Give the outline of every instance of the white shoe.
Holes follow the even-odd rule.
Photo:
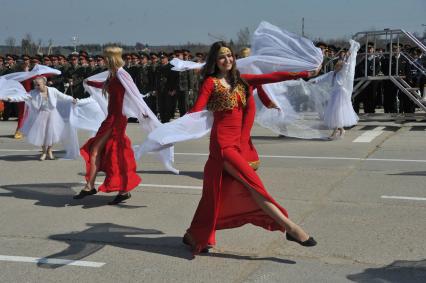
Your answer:
[[[55,158],[52,151],[50,149],[48,152],[48,157],[50,160],[54,160]]]
[[[46,158],[46,153],[42,153],[39,159],[40,161],[44,161]]]

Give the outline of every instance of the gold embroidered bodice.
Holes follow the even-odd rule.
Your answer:
[[[214,89],[209,100],[207,104],[207,109],[210,111],[222,111],[231,110],[238,107],[240,101],[244,108],[246,105],[246,90],[243,84],[239,83],[237,85],[232,91],[224,86],[218,78],[213,78],[214,85]]]

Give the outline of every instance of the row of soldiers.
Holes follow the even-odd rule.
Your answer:
[[[355,72],[355,78],[360,78],[366,76],[401,76],[411,87],[419,89],[419,96],[425,98],[425,84],[426,78],[425,74],[422,70],[426,69],[426,56],[419,48],[411,46],[408,44],[387,44],[386,48],[375,47],[373,43],[361,46],[358,54]],[[416,106],[391,80],[373,80],[356,96],[353,102],[354,110],[359,113],[361,104],[363,105],[364,113],[375,113],[376,107],[383,106],[384,113],[414,113]],[[335,63],[340,58],[344,55],[347,49],[328,46],[325,43],[321,42],[316,45],[322,49],[324,57],[323,72],[332,71]]]
[[[199,76],[199,70],[190,70],[182,72],[173,71],[169,60],[176,57],[182,60],[192,60],[198,62],[203,62],[205,57],[204,53],[196,53],[194,58],[188,50],[176,50],[172,53],[161,52],[157,53],[152,52],[148,54],[144,52],[123,54],[124,69],[128,71],[145,100],[147,104],[155,114],[159,116],[162,122],[167,122],[174,117],[177,106],[180,116],[185,114],[195,101],[198,92]],[[62,75],[50,78],[48,84],[67,94],[76,98],[84,98],[88,96],[83,87],[83,80],[91,76],[107,70],[103,55],[89,56],[84,50],[78,53],[73,53],[66,57],[62,55],[36,56],[31,57],[27,55],[18,56],[10,54],[0,57],[0,76],[14,72],[30,70],[36,64],[42,64],[60,70]],[[14,110],[14,105],[9,103],[3,114],[3,119],[7,120]]]

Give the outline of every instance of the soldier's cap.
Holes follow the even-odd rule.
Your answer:
[[[104,56],[100,55],[96,55],[95,58],[96,60],[103,59],[104,59]]]
[[[86,51],[82,50],[79,51],[79,56],[88,57],[88,53]]]
[[[94,57],[90,56],[88,57],[88,61],[94,61]]]
[[[372,43],[368,43],[367,46],[369,48],[374,48],[374,44]],[[364,43],[360,48],[361,50],[365,50],[366,45]]]
[[[334,52],[338,51],[337,47],[334,45],[329,45],[328,48],[330,50],[334,51]]]
[[[12,54],[6,54],[5,56],[6,60],[15,60],[15,56]]]
[[[153,56],[157,57],[160,56],[158,54],[154,52],[151,52],[149,53],[150,57],[155,57]]]
[[[66,59],[66,56],[61,54],[59,54],[57,55],[58,59],[61,58]]]
[[[31,61],[34,62],[40,62],[40,58],[37,56],[33,56],[32,58],[31,56]]]
[[[149,58],[149,55],[145,52],[140,52],[140,58],[145,58],[143,57],[148,58]]]
[[[49,57],[50,56],[44,56],[43,59],[43,61],[51,61]]]
[[[204,54],[200,52],[196,52],[195,56],[200,57],[204,57]]]
[[[182,49],[183,53],[191,53],[191,51],[187,49]]]
[[[54,60],[58,60],[58,56],[55,54],[51,55],[49,55],[50,59],[53,61]]]
[[[162,58],[167,57],[168,57],[168,54],[164,52],[159,52],[158,55],[158,57]]]
[[[396,43],[392,43],[392,48],[397,48],[398,46],[398,44]],[[389,50],[391,44],[389,42],[388,44],[387,42],[386,46]]]
[[[137,53],[131,53],[130,55],[133,57],[139,58],[140,60],[140,55]]]
[[[73,51],[73,53],[69,54],[68,59],[71,60],[73,58],[77,58],[78,59],[79,58],[79,54],[78,53],[74,53]]]
[[[326,43],[320,41],[315,44],[316,47],[320,47],[321,49],[321,47],[326,48],[328,47]]]
[[[26,54],[22,54],[24,55],[21,55],[21,59],[24,60],[30,60],[30,56]]]

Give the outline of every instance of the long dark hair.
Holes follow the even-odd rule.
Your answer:
[[[238,83],[242,83],[248,91],[248,83],[241,77],[239,72],[236,66],[236,60],[235,53],[229,45],[223,41],[217,41],[211,45],[206,61],[206,63],[201,71],[202,79],[203,77],[203,83],[210,75],[215,77],[219,74],[219,70],[216,63],[218,57],[219,51],[222,47],[230,48],[234,60],[232,68],[229,72],[229,76],[228,77],[231,89],[234,89]]]

